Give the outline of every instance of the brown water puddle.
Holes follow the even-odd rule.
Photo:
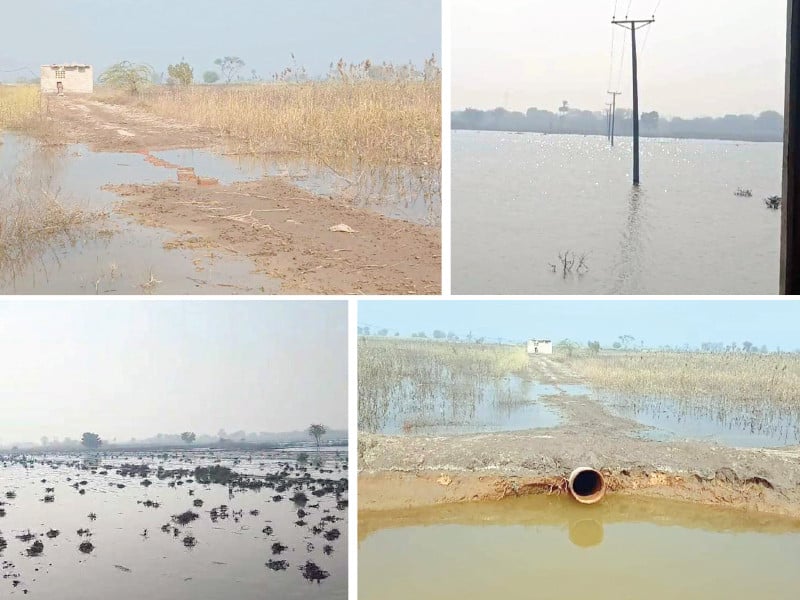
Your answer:
[[[533,496],[499,502],[464,504],[399,511],[361,512],[359,516],[359,597],[367,599],[418,598],[457,599],[493,596],[510,599],[591,597],[597,600],[627,598],[671,599],[676,597],[715,599],[757,597],[774,599],[795,598],[800,580],[796,559],[800,554],[800,521],[664,500],[611,497],[599,505],[584,507],[563,497]]]

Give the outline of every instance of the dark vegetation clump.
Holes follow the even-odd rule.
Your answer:
[[[324,538],[329,541],[333,541],[339,538],[340,536],[340,532],[338,529],[334,528],[334,529],[325,532],[323,535]]]
[[[0,537],[0,552],[2,552],[7,546],[7,542],[4,538]]]
[[[182,525],[186,525],[191,522],[200,517],[198,514],[191,511],[187,511],[178,515],[173,515],[172,519],[177,523]]]
[[[187,535],[183,540],[183,545],[190,548],[196,546],[197,544],[196,538],[190,535]]]
[[[17,536],[16,536],[19,540],[24,542],[28,542],[34,539],[35,537],[36,536],[29,531],[25,533]]]
[[[329,572],[323,570],[317,565],[311,561],[307,561],[300,569],[301,572],[304,578],[309,581],[315,581],[319,583],[330,576]]]
[[[203,500],[198,498],[193,501],[193,505],[196,507],[202,507],[204,503]]]
[[[43,499],[44,502],[47,503],[51,503],[55,501],[54,495],[45,495]]]
[[[50,530],[46,532],[46,536],[51,539],[55,538],[60,534],[60,530],[51,529]]]
[[[270,559],[266,564],[268,568],[274,571],[283,571],[287,569],[289,565],[286,560],[274,560]]]
[[[267,535],[272,535],[273,531],[273,528],[270,526],[268,525],[263,528],[261,532]]]
[[[279,542],[274,542],[271,547],[273,555],[281,554],[281,553],[287,549],[289,548]]]
[[[196,481],[203,484],[216,483],[226,485],[238,476],[237,474],[229,468],[219,465],[214,465],[210,467],[197,467],[194,471],[194,477]]]
[[[41,555],[44,549],[44,543],[40,540],[36,540],[26,551],[27,555],[32,557]]]
[[[79,550],[83,553],[87,554],[92,552],[94,548],[94,547],[92,543],[88,541],[83,541],[79,546]]]
[[[301,506],[305,506],[308,501],[308,498],[305,493],[301,492],[297,492],[289,499],[293,502]]]
[[[332,546],[327,544],[323,546],[323,551],[326,555],[330,555],[332,554],[334,550]]]
[[[7,499],[12,499],[16,498],[16,493],[13,491],[7,491],[5,495]]]

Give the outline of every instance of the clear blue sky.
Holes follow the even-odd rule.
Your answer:
[[[4,357],[0,395],[0,443],[38,441],[41,436],[78,439],[83,431],[97,431],[104,439],[124,439],[185,431],[214,434],[221,428],[230,431],[281,432],[302,430],[315,421],[336,429],[347,428],[347,306],[345,302],[233,301],[92,301],[67,299],[63,300],[5,300],[0,303],[0,356]]]
[[[746,340],[773,349],[794,350],[800,348],[800,301],[713,301],[647,301],[621,300],[467,301],[453,300],[449,301],[425,301],[359,302],[358,325],[397,330],[403,335],[422,330],[430,334],[435,328],[465,336],[471,331],[475,337],[500,338],[520,341],[531,337],[558,340],[568,338],[583,343],[589,340],[597,340],[608,347],[622,334],[632,335],[650,347],[684,345],[698,346],[704,342],[742,342]]]
[[[0,71],[31,66],[38,77],[38,66],[55,62],[84,62],[93,64],[98,73],[111,64],[123,60],[149,63],[159,72],[166,72],[167,64],[177,62],[183,57],[194,66],[196,77],[212,67],[215,58],[226,55],[239,56],[247,63],[242,75],[249,75],[251,68],[266,79],[290,65],[293,52],[299,65],[304,65],[312,76],[326,73],[329,63],[339,60],[406,63],[410,60],[419,65],[433,53],[440,57],[441,17],[441,0],[64,0],[26,0],[3,3]],[[14,80],[20,73],[0,73],[0,80]]]

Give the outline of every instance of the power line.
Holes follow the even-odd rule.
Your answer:
[[[627,35],[623,40],[623,49],[620,62],[619,75],[617,84],[616,89],[621,89],[622,79],[624,70],[623,70],[626,51],[627,45]]]
[[[653,12],[653,18],[655,18],[655,15],[659,8],[662,0],[658,0],[658,1],[655,8]]]
[[[628,19],[629,13],[630,13],[630,9],[632,4],[632,0],[629,0],[629,3],[626,12],[625,18]]]

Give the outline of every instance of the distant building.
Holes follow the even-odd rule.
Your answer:
[[[551,340],[529,340],[527,343],[527,354],[553,354],[553,346]]]
[[[86,94],[93,93],[93,86],[94,82],[92,66],[87,64],[53,64],[41,66],[40,86],[43,93],[69,93]]]

